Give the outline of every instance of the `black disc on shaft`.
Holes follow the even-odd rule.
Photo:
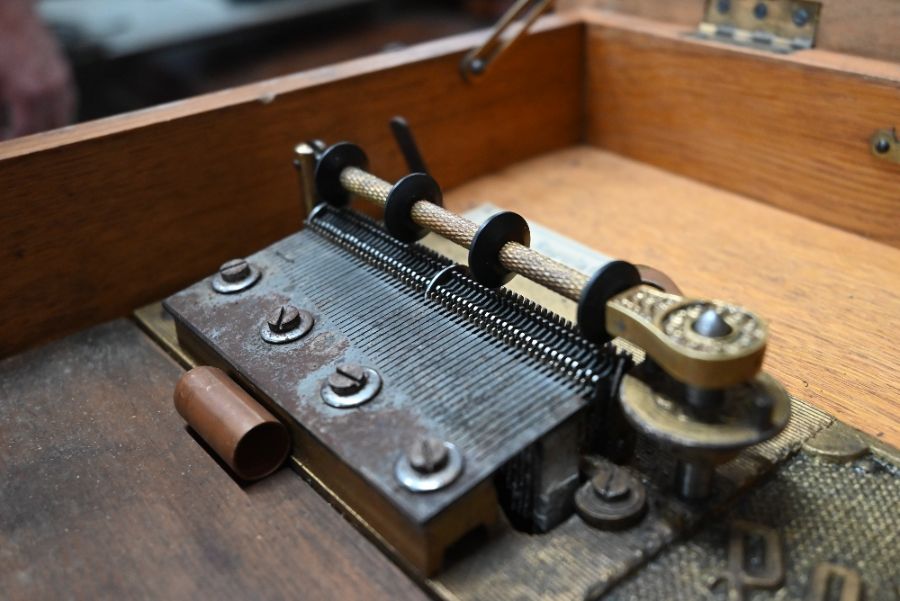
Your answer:
[[[474,237],[468,253],[468,262],[472,277],[479,283],[489,288],[497,288],[508,282],[515,274],[500,263],[499,252],[507,242],[517,242],[526,247],[530,245],[530,230],[526,220],[518,214],[509,211],[496,214],[487,219],[480,227]]]
[[[620,260],[615,260],[606,264],[596,271],[582,291],[579,300],[577,310],[577,322],[583,334],[589,339],[599,344],[604,343],[612,339],[606,330],[606,303],[613,297],[628,289],[641,284],[642,280],[638,269],[631,263]]]
[[[347,142],[340,142],[331,146],[324,151],[318,161],[315,173],[315,184],[318,195],[322,200],[334,206],[343,207],[349,203],[350,195],[341,184],[340,177],[343,170],[349,167],[355,167],[366,170],[369,162],[364,151],[357,145]]]
[[[419,240],[427,234],[428,230],[420,226],[413,221],[411,215],[412,206],[419,200],[425,200],[442,207],[442,191],[436,181],[430,176],[424,173],[412,173],[399,180],[392,188],[385,203],[384,214],[385,229],[397,239],[403,242],[414,242]]]

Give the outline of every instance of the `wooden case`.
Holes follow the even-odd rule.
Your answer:
[[[132,312],[212,272],[223,260],[252,252],[301,227],[303,216],[291,154],[294,144],[303,139],[353,140],[367,149],[374,173],[392,181],[405,174],[402,159],[388,133],[388,119],[400,113],[411,123],[433,175],[448,192],[445,205],[459,212],[489,200],[608,254],[663,269],[689,294],[729,299],[752,308],[769,320],[772,336],[765,367],[796,396],[893,445],[900,445],[900,348],[892,341],[900,324],[900,164],[874,157],[869,146],[872,133],[900,125],[900,48],[896,34],[900,9],[892,0],[873,0],[869,11],[839,20],[860,3],[824,2],[818,48],[783,55],[692,36],[703,10],[698,2],[563,2],[558,13],[544,18],[475,84],[460,78],[460,57],[484,38],[485,32],[467,34],[0,144],[2,286],[0,290],[0,355],[9,356]]]

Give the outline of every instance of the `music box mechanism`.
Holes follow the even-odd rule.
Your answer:
[[[781,385],[761,370],[769,332],[763,319],[734,303],[686,297],[659,271],[622,260],[608,260],[593,273],[585,274],[530,247],[530,226],[519,214],[503,211],[478,224],[443,207],[441,186],[429,174],[404,121],[392,124],[412,172],[392,185],[369,172],[365,150],[354,144],[313,141],[297,146],[295,160],[310,208],[305,229],[248,258],[229,262],[217,274],[169,298],[164,305],[175,318],[180,344],[202,363],[223,369],[288,427],[297,465],[338,499],[409,567],[426,576],[439,573],[448,554],[492,536],[498,524],[529,534],[549,533],[566,523],[582,529],[615,532],[639,527],[664,497],[696,514],[716,497],[715,469],[749,447],[770,439],[786,428],[792,403]],[[517,274],[576,304],[576,324],[503,286]],[[664,475],[643,473],[633,462],[638,444],[651,444],[678,460]],[[456,263],[419,243],[430,231],[467,250],[467,264]],[[383,224],[349,207],[354,196],[383,209]]]

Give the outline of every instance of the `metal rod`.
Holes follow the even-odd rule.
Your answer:
[[[552,6],[554,0],[517,0],[500,19],[496,24],[483,44],[467,53],[462,61],[461,70],[464,78],[482,75],[496,58],[505,51],[523,35],[540,16]],[[504,37],[505,32],[521,17],[521,23],[518,29],[510,35]]]
[[[316,154],[315,148],[309,143],[300,143],[294,149],[294,163],[301,181],[302,199],[305,210],[305,215],[309,215],[316,202],[316,193],[314,177],[315,176]]]
[[[505,268],[554,291],[565,297],[577,302],[588,280],[588,276],[534,250],[515,242],[509,242],[500,249],[499,260]],[[476,223],[430,202],[422,200],[414,203],[410,215],[415,223],[465,248],[469,248],[479,227]],[[348,191],[366,199],[383,208],[391,188],[389,183],[359,168],[349,167],[343,170],[340,177],[341,184]]]
[[[401,116],[395,116],[390,121],[390,128],[408,166],[410,173],[428,173],[424,160],[407,121]]]

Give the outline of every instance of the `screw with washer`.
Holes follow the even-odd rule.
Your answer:
[[[330,406],[342,409],[356,407],[369,401],[377,395],[382,385],[381,377],[376,370],[353,363],[340,364],[333,373],[329,375],[323,384],[321,390],[322,399]]]
[[[308,333],[314,324],[313,315],[290,304],[285,304],[280,306],[268,315],[266,321],[260,329],[260,335],[264,341],[273,344],[281,344],[290,342],[300,339]]]
[[[216,276],[212,282],[213,289],[222,294],[229,294],[242,291],[252,286],[260,278],[260,272],[255,268],[245,259],[240,258],[229,260],[221,265]]]
[[[399,459],[395,467],[395,474],[400,483],[409,490],[416,493],[436,491],[445,488],[454,482],[462,472],[464,463],[462,455],[457,447],[451,443],[431,436],[421,435],[414,440],[405,453]]]
[[[232,283],[238,282],[247,278],[251,275],[251,269],[249,264],[244,258],[237,258],[226,262],[220,266],[219,271],[220,275],[225,282]]]
[[[642,518],[646,509],[646,492],[643,484],[623,469],[610,463],[599,466],[591,480],[583,484],[575,494],[575,503],[577,512],[585,522],[594,527],[609,530],[625,528],[634,524]]]
[[[281,334],[288,332],[298,327],[301,322],[301,315],[298,309],[291,305],[283,305],[271,313],[267,321],[269,328],[272,333]]]
[[[407,452],[407,457],[410,464],[417,472],[425,474],[431,474],[441,469],[447,464],[449,457],[449,453],[442,440],[428,436],[424,436],[416,439]]]

